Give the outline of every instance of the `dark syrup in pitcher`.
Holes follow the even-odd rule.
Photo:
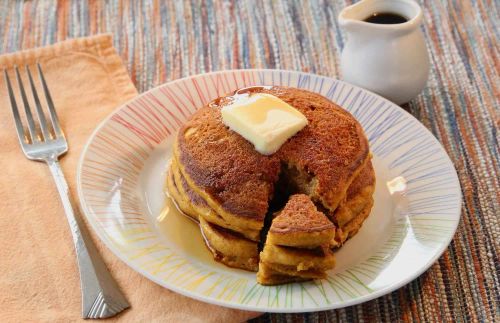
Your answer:
[[[374,13],[363,20],[366,22],[378,24],[398,24],[407,22],[408,20],[407,18],[397,14],[389,12],[382,12],[378,13]]]

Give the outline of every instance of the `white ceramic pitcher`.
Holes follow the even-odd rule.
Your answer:
[[[420,29],[422,18],[422,10],[416,2],[409,0],[364,0],[343,9],[339,15],[339,24],[347,34],[347,41],[342,52],[341,65],[344,80],[377,93],[398,104],[406,103],[421,92],[425,86],[429,71],[429,61],[423,35]],[[396,24],[379,24],[363,21],[375,13],[391,13],[405,17],[408,21]]]

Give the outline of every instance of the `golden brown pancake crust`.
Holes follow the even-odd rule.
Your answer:
[[[305,278],[287,275],[281,273],[274,270],[266,264],[260,261],[257,276],[257,280],[259,284],[266,285],[275,285],[288,283],[305,281],[311,278]]]
[[[176,185],[177,185],[179,193],[184,196],[190,201],[192,205],[202,208],[207,208],[209,207],[207,203],[204,199],[191,189],[186,181],[182,176],[178,167],[176,160],[172,160],[171,167]]]
[[[371,160],[365,165],[359,174],[353,181],[347,192],[345,201],[341,202],[339,206],[335,211],[332,218],[338,228],[342,228],[357,215],[361,212],[372,199],[373,193],[375,189],[375,175]]]
[[[279,158],[264,156],[255,151],[252,145],[242,137],[226,128],[221,119],[220,109],[205,107],[197,111],[178,133],[177,150],[179,163],[192,181],[218,203],[224,209],[233,214],[254,219],[263,222],[268,207],[268,203],[273,193],[273,185],[277,180],[280,167]]]
[[[327,231],[325,230],[334,231],[334,226],[321,211],[320,213],[314,204],[308,196],[304,194],[296,194],[291,196],[284,208],[272,222],[270,230],[271,233],[285,233],[298,231],[304,232]]]
[[[169,169],[167,176],[166,187],[169,195],[173,200],[178,208],[185,214],[197,221],[198,221],[198,213],[194,209],[192,205],[188,200],[184,199],[180,193],[174,178],[172,166]]]
[[[210,223],[200,217],[200,229],[205,240],[205,244],[212,253],[215,260],[223,263],[228,266],[253,271],[257,271],[258,267],[258,247],[257,243],[248,239],[237,233]]]
[[[324,213],[318,211],[316,207],[307,195],[301,194],[297,194],[291,196],[284,208],[273,220],[266,240],[266,244],[272,244],[284,246],[306,248],[314,248],[320,245],[327,244],[333,239],[335,232],[335,227],[327,218]]]
[[[313,200],[320,200],[325,207],[334,210],[344,196],[346,188],[350,185],[354,175],[368,157],[369,151],[368,142],[361,126],[351,114],[324,97],[318,94],[303,90],[274,87],[268,93],[275,95],[300,111],[307,117],[310,124],[284,144],[278,152],[280,159],[312,174],[317,182],[317,186],[312,196]]]
[[[336,230],[335,241],[330,244],[334,247],[341,247],[344,242],[348,239],[355,235],[359,230],[363,224],[365,220],[369,215],[373,206],[374,202],[373,198],[370,196],[368,200],[361,210],[353,216],[351,220],[341,227]]]
[[[352,184],[348,187],[346,198],[347,200],[351,199],[361,192],[366,186],[375,186],[376,178],[375,180],[375,175],[373,167],[371,160],[369,160],[359,173],[357,177],[353,180]]]
[[[352,115],[321,95],[295,88],[275,87],[270,88],[256,87],[248,92],[261,92],[275,95],[300,111],[307,117],[310,124],[283,145],[278,152],[270,156],[260,155],[249,142],[223,124],[220,111],[223,106],[232,103],[231,97],[223,97],[198,110],[179,131],[176,153],[183,170],[189,178],[227,211],[236,215],[263,221],[280,171],[280,161],[297,166],[313,175],[316,181],[312,198],[320,201],[329,209],[334,210],[342,199],[356,172],[368,157],[368,143],[361,127]]]
[[[324,246],[313,249],[308,249],[285,247],[276,245],[266,244],[265,248],[260,254],[261,261],[265,263],[274,263],[289,266],[295,266],[298,272],[311,269],[322,270],[328,270],[334,267],[335,262],[335,258],[332,252],[328,246]]]
[[[259,241],[260,235],[260,230],[250,230],[252,229],[238,227],[228,222],[213,210],[203,198],[190,187],[183,175],[182,175],[175,159],[173,159],[171,165],[170,172],[172,172],[177,189],[178,196],[173,195],[174,199],[181,199],[177,201],[182,211],[183,210],[190,215],[184,208],[191,210],[196,214],[196,219],[201,216],[206,220],[219,226],[237,231],[253,241]]]

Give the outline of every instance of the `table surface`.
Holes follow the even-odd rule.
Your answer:
[[[430,130],[444,146],[457,170],[463,193],[462,218],[454,239],[446,252],[426,273],[406,286],[388,295],[360,305],[332,311],[301,314],[266,314],[254,322],[300,322],[369,320],[388,321],[494,321],[500,319],[499,249],[500,233],[498,218],[500,208],[499,111],[500,86],[499,31],[499,5],[493,0],[422,1],[420,2],[424,9],[423,29],[431,59],[432,68],[427,87],[419,96],[404,107]],[[345,38],[338,25],[336,18],[340,10],[352,2],[327,0],[299,1],[276,0],[272,1],[115,1],[18,1],[0,0],[0,54],[49,44],[66,39],[107,32],[114,34],[114,43],[126,65],[137,88],[142,92],[162,83],[182,77],[216,70],[246,68],[272,68],[304,71],[340,78],[339,59]]]

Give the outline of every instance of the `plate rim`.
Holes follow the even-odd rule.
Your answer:
[[[391,101],[373,92],[350,83],[330,76],[301,71],[278,69],[263,69],[254,68],[250,69],[231,69],[215,71],[187,76],[166,82],[152,88],[119,105],[108,114],[95,128],[85,143],[78,160],[76,176],[80,213],[85,217],[95,234],[111,252],[127,266],[142,276],[167,289],[180,294],[206,303],[218,305],[224,307],[248,311],[283,313],[311,312],[338,309],[363,303],[388,294],[404,286],[419,277],[437,261],[447,249],[454,237],[461,219],[461,208],[463,201],[462,191],[456,168],[444,147],[430,130],[414,116],[407,111]],[[325,78],[344,84],[361,91],[366,92],[400,110],[419,124],[446,156],[446,164],[453,170],[452,175],[458,202],[454,211],[454,222],[448,238],[440,245],[438,249],[425,265],[420,266],[418,270],[400,281],[359,297],[338,303],[321,306],[310,306],[291,308],[277,308],[266,306],[257,306],[227,302],[214,298],[207,297],[161,280],[147,272],[130,263],[118,248],[114,246],[105,234],[90,217],[91,212],[87,204],[85,203],[81,177],[84,160],[90,146],[99,132],[109,121],[113,116],[129,104],[168,84],[173,85],[186,80],[214,74],[241,72],[285,73]]]

